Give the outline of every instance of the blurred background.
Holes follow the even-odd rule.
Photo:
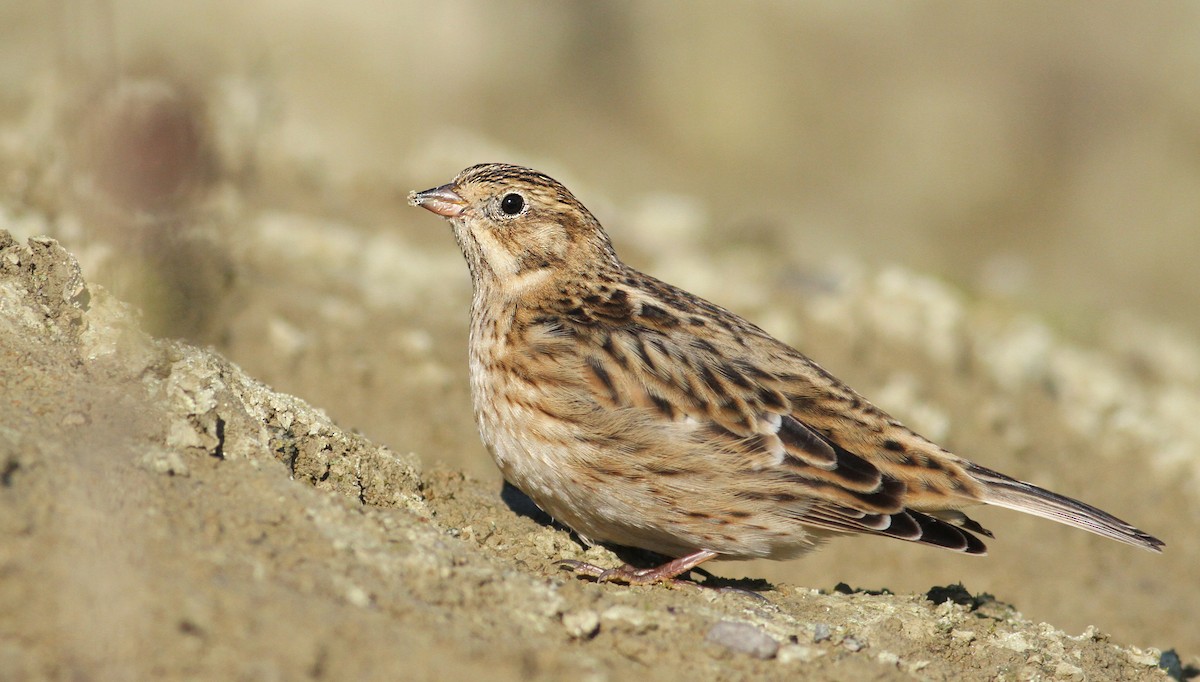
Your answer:
[[[406,191],[436,186],[477,161],[506,161],[534,166],[565,182],[604,222],[627,261],[752,316],[867,392],[890,389],[888,409],[971,456],[1003,470],[1003,443],[987,451],[988,434],[955,429],[909,405],[913,392],[969,410],[971,395],[917,387],[939,380],[924,373],[898,385],[886,368],[904,353],[850,351],[865,341],[800,325],[799,301],[837,289],[841,273],[901,269],[924,273],[966,300],[1033,314],[1057,339],[1124,352],[1142,373],[1200,386],[1194,339],[1200,332],[1200,5],[1190,2],[797,2],[398,2],[61,0],[0,4],[0,199],[9,230],[55,236],[79,256],[87,276],[139,305],[152,332],[215,346],[256,377],[326,409],[340,422],[401,450],[499,483],[471,423],[465,364],[468,276],[444,223],[404,205]],[[841,579],[915,590],[966,575],[969,588],[1000,591],[1028,614],[1081,630],[1096,614],[1054,611],[1062,582],[1023,594],[1025,577],[941,556],[888,558],[876,573],[832,573],[865,546],[846,542],[849,549],[824,563],[732,570],[827,587]],[[1148,610],[1114,626],[1136,644],[1184,632]],[[1144,509],[1120,495],[1121,469],[1103,469],[1125,513]],[[1067,611],[1096,601],[1090,586],[1062,604]],[[1052,461],[1050,479],[1073,481],[1070,461]],[[1026,549],[1013,541],[1004,553],[1019,563]],[[1055,447],[1091,452],[1087,440]],[[1046,474],[1027,460],[1020,475]]]
[[[652,193],[677,193],[697,201],[714,229],[750,242],[781,232],[788,247],[816,262],[842,251],[873,262],[896,261],[949,279],[966,288],[1009,295],[1073,319],[1078,308],[1132,308],[1197,332],[1200,237],[1200,6],[1169,1],[1148,7],[1115,2],[867,3],[862,2],[640,3],[532,2],[212,2],[191,6],[144,1],[60,0],[0,6],[0,111],[7,119],[64,117],[60,109],[29,109],[53,75],[55,88],[83,89],[99,98],[122,77],[156,78],[193,97],[223,138],[219,166],[250,181],[276,163],[339,181],[361,178],[434,185],[479,157],[426,160],[436,141],[481,136],[512,161],[539,162],[552,174],[583,181],[622,206]],[[76,103],[85,125],[98,106],[95,99]],[[286,158],[246,158],[266,145]],[[23,190],[10,171],[6,192]]]

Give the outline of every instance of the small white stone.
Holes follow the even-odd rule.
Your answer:
[[[976,639],[976,635],[972,630],[955,629],[950,632],[952,638],[958,641],[965,642],[970,642]]]
[[[1054,670],[1055,679],[1071,680],[1076,681],[1081,681],[1085,679],[1085,675],[1082,668],[1075,666],[1064,661],[1059,663]]]
[[[776,654],[776,658],[780,663],[785,664],[796,662],[803,663],[810,662],[820,657],[826,655],[824,651],[818,648],[797,644],[787,644],[780,647]]]
[[[1137,647],[1131,647],[1127,652],[1128,657],[1133,663],[1149,667],[1153,666],[1157,666],[1161,658],[1161,651],[1155,648],[1141,649]]]
[[[841,645],[848,650],[854,652],[860,651],[868,645],[863,641],[855,637],[851,637],[847,636],[842,640]]]
[[[1007,633],[998,635],[993,639],[993,644],[999,647],[1009,649],[1018,653],[1023,653],[1032,647],[1027,641],[1021,633]]]
[[[88,417],[83,413],[77,411],[73,411],[65,415],[62,421],[62,425],[65,427],[72,427],[84,425],[88,423]]]
[[[356,585],[350,585],[345,592],[345,597],[348,602],[353,605],[362,608],[370,605],[370,596],[364,589]]]
[[[600,616],[593,610],[580,610],[566,613],[562,615],[562,623],[569,636],[576,639],[587,639],[595,635],[600,630]]]
[[[141,464],[148,469],[159,474],[186,477],[190,475],[190,470],[184,457],[177,450],[155,449],[142,454]]]

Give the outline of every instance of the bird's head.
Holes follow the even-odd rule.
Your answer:
[[[503,289],[543,280],[558,273],[620,266],[609,241],[597,220],[560,182],[531,169],[514,165],[490,163],[473,166],[462,171],[452,182],[426,191],[409,193],[409,203],[447,218],[470,269],[475,286],[487,285]]]

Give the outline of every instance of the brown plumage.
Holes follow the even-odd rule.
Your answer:
[[[450,184],[410,195],[410,202],[449,219],[473,281],[470,342],[470,373],[476,418],[482,437],[507,480],[584,539],[642,548],[678,559],[655,569],[603,569],[574,562],[580,573],[637,584],[670,580],[710,558],[791,558],[812,549],[828,536],[856,533],[888,536],[978,555],[987,551],[978,536],[992,534],[958,510],[972,505],[991,504],[1037,515],[1157,552],[1164,543],[1100,509],[994,472],[952,454],[911,431],[804,356],[735,314],[622,264],[594,216],[560,183],[529,168],[487,163],[466,169]]]

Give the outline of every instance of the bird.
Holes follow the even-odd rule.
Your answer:
[[[894,538],[973,555],[987,554],[983,538],[994,535],[961,510],[974,505],[993,505],[1039,516],[1147,550],[1161,553],[1164,542],[1096,507],[1003,474],[952,453],[911,430],[801,353],[733,312],[630,267],[620,259],[600,222],[563,184],[536,170],[512,164],[488,163],[467,167],[448,184],[409,194],[409,203],[447,219],[472,280],[468,350],[473,412],[480,435],[505,479],[584,541],[644,549],[669,560],[657,566],[604,568],[572,559],[559,562],[582,577],[633,585],[677,582],[703,562],[715,559],[792,559],[813,550],[832,537],[859,534]]]

